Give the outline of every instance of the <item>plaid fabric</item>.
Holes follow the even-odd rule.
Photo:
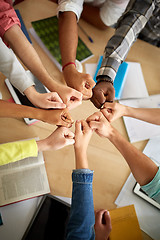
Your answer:
[[[104,52],[103,59],[101,67],[98,72],[97,77],[97,83],[103,79],[109,79],[114,81],[117,71],[121,63],[123,62],[127,55],[129,50],[132,45],[136,40],[139,34],[143,30],[143,35],[148,37],[151,41],[156,39],[157,41],[160,37],[160,0],[155,1],[149,0],[131,0],[128,5],[125,12],[118,22],[115,33],[109,41],[106,47]]]

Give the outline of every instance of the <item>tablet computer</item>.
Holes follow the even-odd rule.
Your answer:
[[[48,194],[43,197],[41,202],[38,207],[27,229],[22,238],[22,240],[37,240],[35,239],[42,240],[47,240],[52,239],[61,240],[65,239],[66,233],[66,229],[68,222],[70,211],[70,204],[67,203],[54,196]]]
[[[133,189],[133,192],[140,197],[146,201],[151,204],[155,207],[159,209],[160,209],[160,204],[155,201],[155,200],[151,198],[141,189],[140,184],[136,182],[136,183]]]
[[[5,79],[5,82],[11,94],[13,99],[16,104],[20,104],[32,107],[35,107],[28,99],[25,95],[23,95],[10,83],[9,79]],[[38,91],[36,92],[42,93],[46,93],[50,91],[29,71],[27,71],[27,73],[32,80],[33,80],[35,84],[35,89]],[[28,118],[24,118],[24,121],[29,125],[34,123],[39,120]]]

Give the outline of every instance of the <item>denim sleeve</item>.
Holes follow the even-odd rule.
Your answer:
[[[142,186],[141,185],[141,189],[147,193],[149,197],[153,198],[156,202],[160,203],[160,166],[159,169],[156,174],[152,181],[146,185]]]
[[[70,214],[69,223],[68,221],[66,240],[91,240],[95,239],[94,227],[95,221],[94,211],[93,198],[92,187],[93,175],[93,171],[92,171],[88,169],[81,169],[79,170],[74,170],[72,174],[73,187],[72,192],[72,201]]]

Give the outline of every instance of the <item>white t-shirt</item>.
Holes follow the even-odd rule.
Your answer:
[[[58,11],[58,15],[59,13],[59,12],[70,11],[74,12],[76,14],[78,22],[83,9],[83,2],[91,4],[92,6],[96,6],[100,7],[100,15],[101,19],[106,26],[111,26],[115,24],[121,16],[125,10],[129,2],[129,0],[59,0]]]

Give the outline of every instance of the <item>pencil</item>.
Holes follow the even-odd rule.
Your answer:
[[[82,31],[87,37],[92,44],[93,42],[93,40],[92,39],[81,26],[78,24],[79,27]]]

